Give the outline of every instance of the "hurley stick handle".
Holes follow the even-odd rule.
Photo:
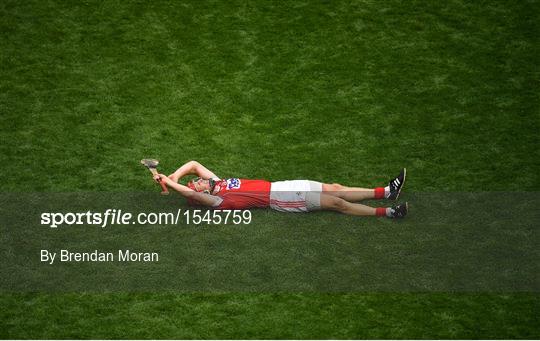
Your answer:
[[[159,161],[155,159],[141,159],[141,164],[145,166],[154,176],[159,174],[158,173],[156,168],[159,163]],[[162,188],[162,192],[160,193],[163,195],[168,195],[169,193],[167,186],[160,178],[158,178],[158,182]]]
[[[162,190],[161,194],[164,195],[168,195],[169,193],[167,186],[160,178],[158,181],[158,182],[161,186]],[[149,169],[153,175],[158,175],[158,173],[156,169],[154,168],[149,168]]]

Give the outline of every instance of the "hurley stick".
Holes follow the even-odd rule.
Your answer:
[[[157,175],[158,173],[156,168],[159,163],[159,161],[155,159],[142,159],[141,162],[144,166],[148,168],[148,169],[153,175]],[[162,190],[161,194],[164,195],[168,195],[169,193],[168,189],[166,184],[161,181],[159,178],[158,182],[161,186]]]

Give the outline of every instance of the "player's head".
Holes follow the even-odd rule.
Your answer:
[[[211,179],[205,179],[198,177],[188,182],[188,187],[193,190],[197,192],[201,192],[210,193],[213,191],[215,184],[215,180]]]

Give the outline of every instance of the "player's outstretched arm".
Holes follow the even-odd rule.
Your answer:
[[[170,175],[169,176],[170,179],[177,183],[180,179],[187,175],[194,174],[204,179],[217,178],[215,174],[197,161],[189,161],[183,165]]]
[[[154,176],[155,180],[161,179],[162,182],[166,183],[168,187],[172,188],[177,191],[183,196],[188,199],[194,200],[200,204],[204,206],[214,206],[218,204],[221,200],[220,198],[209,194],[194,191],[188,187],[178,183],[174,181],[168,177],[162,174],[158,174]]]

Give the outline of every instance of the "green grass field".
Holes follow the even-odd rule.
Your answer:
[[[0,2],[0,160],[3,164],[1,192],[103,192],[158,191],[138,162],[143,157],[159,158],[166,173],[188,160],[196,159],[224,177],[232,176],[276,180],[303,178],[369,187],[379,185],[405,166],[409,172],[406,192],[537,192],[540,169],[539,50],[538,1],[332,1],[292,2],[262,1],[118,2],[5,1]],[[533,338],[540,338],[540,296],[536,293],[237,293],[135,293],[87,294],[0,293],[0,337],[5,338]],[[378,225],[388,234],[388,220],[370,219],[358,224],[376,230]],[[406,228],[414,235],[414,226],[397,223],[395,228]],[[302,227],[310,228],[308,215]]]

